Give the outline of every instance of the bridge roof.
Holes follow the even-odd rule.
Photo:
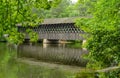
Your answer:
[[[53,18],[43,19],[45,20],[41,23],[39,24],[59,24],[62,23],[60,24],[65,23],[75,23],[75,20],[79,18],[91,18],[89,17],[67,17],[65,18]],[[22,24],[20,22],[19,24],[15,24],[18,26],[22,26]]]
[[[43,23],[41,24],[53,24],[66,23],[75,23],[75,19],[80,18],[78,17],[72,17],[70,18],[54,18],[44,19]]]

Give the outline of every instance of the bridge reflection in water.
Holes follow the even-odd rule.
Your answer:
[[[70,45],[72,44],[49,44],[39,45],[41,44],[37,45],[32,45],[22,44],[24,45],[20,45],[18,48],[18,56],[19,58],[23,57],[32,58],[43,61],[57,63],[72,65],[83,66],[85,66],[87,61],[82,58],[82,55],[87,53],[88,52],[84,51],[80,48],[71,48]]]

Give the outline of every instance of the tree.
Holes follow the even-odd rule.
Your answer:
[[[48,18],[55,18],[62,17],[62,12],[63,14],[65,10],[69,5],[70,7],[70,2],[71,4],[70,0],[61,0],[61,1],[57,7],[52,7],[51,9],[47,10],[43,10],[43,13],[46,15],[43,17]]]
[[[94,9],[94,2],[95,4],[96,0],[85,0],[87,1],[83,0],[78,0],[78,1],[75,5],[75,6],[79,13],[78,12],[79,16],[90,16],[91,12],[90,14],[91,11],[90,11],[93,7]]]
[[[8,41],[18,44],[22,42],[24,39],[23,40],[24,34],[20,33],[17,32],[17,29],[16,24],[21,23],[22,23],[23,26],[35,26],[39,24],[41,21],[42,23],[42,17],[41,17],[35,12],[38,11],[42,8],[47,9],[48,9],[57,5],[60,1],[61,0],[52,0],[52,2],[51,2],[47,0],[1,0],[0,3],[0,31],[1,29],[0,34],[0,36],[3,36],[3,34],[9,34]]]
[[[43,14],[44,14],[44,18],[57,18],[70,17],[74,17],[79,16],[79,10],[78,10],[76,5],[71,2],[73,1],[69,0],[61,0],[61,4],[60,2],[59,5],[56,7],[54,7],[48,10],[42,10]]]
[[[96,0],[98,1],[94,1],[93,8],[89,10],[92,16],[92,18],[86,18],[78,19],[76,25],[83,29],[84,31],[89,33],[90,35],[90,36],[87,40],[86,48],[90,51],[89,52],[88,56],[89,60],[88,67],[94,68],[95,69],[99,69],[111,66],[116,66],[120,64],[120,32],[120,1],[118,0]],[[110,78],[113,76],[110,77],[110,72],[108,76],[107,74],[105,78]],[[83,3],[90,1],[92,2],[94,0],[87,0]],[[115,77],[118,78],[118,76]],[[104,78],[103,76],[102,78]]]

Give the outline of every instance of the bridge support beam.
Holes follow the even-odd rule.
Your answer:
[[[55,43],[60,43],[60,40],[56,40],[55,38],[55,40],[51,39],[43,39],[43,44]]]

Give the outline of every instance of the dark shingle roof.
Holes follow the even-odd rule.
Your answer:
[[[52,24],[65,23],[74,23],[76,18],[74,17],[70,18],[56,18],[44,19],[43,23],[41,24]]]
[[[68,17],[66,18],[53,18],[43,19],[45,20],[41,23],[39,24],[54,24],[67,23],[75,23],[75,20],[79,18],[90,18],[88,17]],[[19,23],[21,24],[17,24],[17,26],[21,26],[23,24]]]

